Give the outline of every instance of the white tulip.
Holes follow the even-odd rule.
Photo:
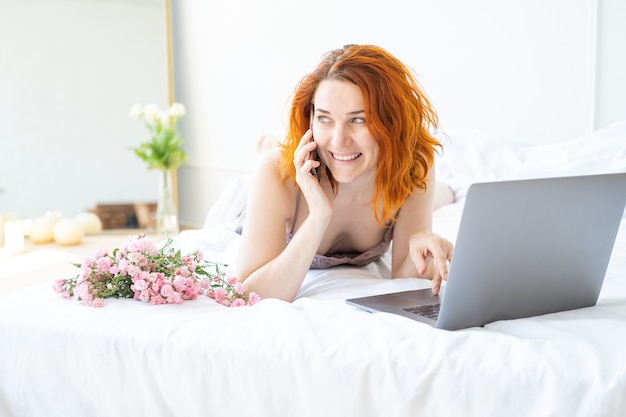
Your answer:
[[[160,111],[157,105],[153,103],[149,103],[143,108],[144,117],[146,120],[153,123],[160,119]]]
[[[177,119],[182,117],[186,114],[186,110],[185,106],[181,103],[173,103],[168,110],[169,115]]]
[[[160,116],[160,120],[162,127],[166,129],[170,127],[171,123],[171,116],[167,113],[161,113]]]
[[[136,103],[136,104],[132,106],[130,110],[129,115],[134,118],[139,119],[144,116],[143,115],[143,107],[141,103]]]

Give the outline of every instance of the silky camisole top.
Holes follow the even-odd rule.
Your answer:
[[[394,224],[386,230],[382,241],[373,247],[363,252],[340,253],[336,253],[328,255],[322,255],[316,254],[313,259],[310,269],[324,269],[340,265],[346,265],[363,266],[376,261],[382,257],[386,253],[390,246],[393,235]],[[287,234],[287,244],[292,239],[294,232],[300,200],[300,194],[298,194],[293,222],[290,230]]]

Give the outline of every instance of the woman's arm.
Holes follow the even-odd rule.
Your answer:
[[[432,214],[436,183],[434,169],[430,170],[426,191],[416,189],[412,195],[408,197],[401,209],[394,230],[392,257],[392,277],[421,277],[433,280],[433,292],[438,293],[443,279],[447,279],[448,268],[446,263],[452,258],[453,244],[432,232]]]
[[[244,282],[249,291],[253,291],[265,298],[276,298],[292,301],[300,288],[324,234],[330,218],[330,214],[319,210],[311,210],[289,243],[286,242],[286,225],[293,220],[297,195],[301,190],[290,180],[282,181],[279,167],[280,153],[277,149],[265,153],[252,174],[245,221],[237,265],[238,278]],[[306,204],[306,198],[302,198],[301,204]]]

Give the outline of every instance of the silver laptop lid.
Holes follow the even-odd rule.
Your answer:
[[[594,305],[597,301],[626,202],[626,173],[614,174],[481,183],[473,184],[468,193],[456,242],[446,293],[443,299],[437,327],[451,330],[482,325],[497,320],[525,317]]]

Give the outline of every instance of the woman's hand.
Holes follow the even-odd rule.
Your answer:
[[[432,281],[432,289],[434,294],[438,294],[443,280],[447,280],[448,274],[448,262],[452,257],[454,249],[453,244],[446,239],[436,234],[429,231],[422,231],[412,235],[409,241],[409,248],[410,256],[418,272],[421,276],[425,276],[431,268],[432,272],[429,277]],[[429,267],[429,263],[434,261],[434,269]]]
[[[320,160],[316,160],[313,156],[317,147],[317,143],[313,139],[312,129],[309,129],[302,137],[298,146],[294,154],[294,164],[296,171],[296,182],[301,190],[308,204],[310,214],[320,214],[329,219],[332,212],[332,188],[325,168]]]

